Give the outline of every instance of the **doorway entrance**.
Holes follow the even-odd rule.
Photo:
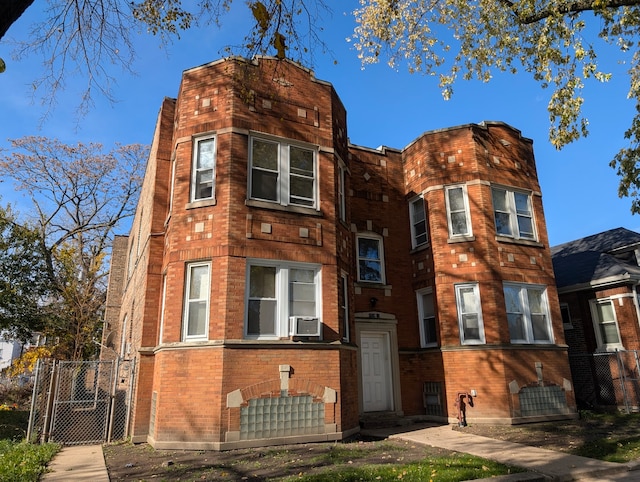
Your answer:
[[[360,338],[362,382],[362,399],[364,412],[393,411],[393,386],[391,378],[391,366],[389,340],[388,334],[383,332],[362,332]]]

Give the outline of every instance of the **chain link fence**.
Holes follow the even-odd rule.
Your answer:
[[[571,354],[569,357],[576,396],[580,408],[615,408],[630,412],[640,410],[640,363],[639,350],[626,350],[606,353],[584,354]]]
[[[69,445],[92,444],[125,439],[128,435],[128,430],[134,369],[134,360],[84,361],[76,362],[49,360],[39,360],[36,368],[30,417],[27,436],[29,440],[36,442],[53,442]]]

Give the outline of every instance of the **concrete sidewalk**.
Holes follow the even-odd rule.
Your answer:
[[[504,481],[530,481],[541,480],[564,481],[580,480],[585,482],[640,481],[640,471],[633,470],[640,467],[633,464],[621,464],[597,460],[529,446],[521,444],[497,440],[470,434],[455,430],[450,425],[430,426],[418,429],[414,426],[361,431],[365,435],[395,439],[399,439],[469,454],[496,461],[508,465],[523,468],[530,472],[526,474],[515,474],[505,477]],[[502,479],[491,478],[486,480],[497,481]]]
[[[437,426],[430,424],[423,424],[391,428],[362,430],[363,435],[379,438],[399,439],[474,455],[525,469],[528,473],[488,479],[492,482],[541,481],[557,481],[561,482],[577,480],[585,482],[640,482],[640,464],[619,464],[597,460],[469,434],[454,430],[451,425]],[[49,471],[41,478],[41,482],[110,482],[101,445],[64,447],[54,458],[48,466]]]
[[[40,481],[45,482],[109,482],[109,478],[101,445],[96,445],[84,446],[80,445],[63,447],[61,451],[57,453],[47,467],[49,471],[42,476]]]

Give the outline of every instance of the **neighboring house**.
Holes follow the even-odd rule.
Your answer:
[[[0,334],[0,371],[4,370],[9,367],[12,363],[14,359],[18,358],[22,353],[23,347],[23,343],[15,339],[5,338],[5,336]]]
[[[619,370],[618,365],[626,363],[623,357],[603,356],[608,352],[620,352],[626,350],[640,350],[640,310],[638,302],[638,285],[640,281],[640,234],[623,228],[618,228],[552,247],[553,262],[571,363],[578,401],[584,406],[623,404],[620,392],[637,393],[638,389],[626,390],[617,383],[626,377],[638,378],[637,360],[631,360],[630,368]],[[629,375],[631,369],[636,375]]]
[[[222,449],[296,442],[341,439],[357,432],[362,421],[407,417],[457,422],[461,400],[466,403],[469,422],[513,423],[575,417],[575,402],[532,145],[519,131],[499,121],[465,125],[424,133],[403,149],[352,146],[347,135],[346,111],[332,85],[292,62],[265,57],[251,62],[236,57],[185,70],[177,98],[163,100],[135,219],[129,237],[118,237],[114,245],[102,356],[132,358],[137,362],[130,424],[134,442],[147,441],[158,448]],[[392,122],[379,99],[381,122]]]

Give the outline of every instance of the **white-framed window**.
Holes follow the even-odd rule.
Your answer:
[[[216,153],[216,137],[210,137],[194,138],[193,147],[193,159],[191,189],[191,201],[196,201],[214,199],[215,195],[215,175]]]
[[[204,339],[208,339],[209,306],[210,300],[210,272],[211,266],[209,262],[196,262],[187,265],[183,320],[183,340]]]
[[[129,315],[125,314],[122,324],[122,328],[120,344],[120,358],[124,358],[127,353],[127,340],[128,320],[128,316]]]
[[[345,182],[346,176],[346,170],[342,163],[339,163],[338,170],[338,213],[340,221],[346,221],[346,186]]]
[[[466,186],[462,185],[454,185],[445,187],[445,194],[449,233],[450,238],[461,236],[471,236],[472,234],[469,206]]]
[[[160,318],[158,338],[158,343],[161,344],[163,343],[164,330],[165,314],[166,302],[167,282],[166,284],[167,277],[165,272],[162,276],[162,294],[160,312]]]
[[[503,287],[505,299],[507,317],[511,342],[516,343],[541,344],[554,342],[545,286],[515,283],[504,283]]]
[[[426,244],[428,241],[428,229],[427,225],[425,204],[423,197],[412,200],[409,205],[410,207],[411,232],[412,236],[412,247],[414,248]]]
[[[594,300],[590,300],[590,305],[593,323],[598,347],[598,351],[612,351],[624,349],[621,340],[613,300],[609,299]]]
[[[568,303],[563,303],[563,301],[560,305],[561,316],[563,321],[563,325],[565,330],[569,329],[573,329],[571,313],[570,308]]]
[[[341,320],[342,324],[342,339],[345,341],[349,341],[350,337],[349,322],[349,311],[348,288],[348,275],[345,273],[341,273],[339,280],[339,293],[340,315]]]
[[[317,149],[301,144],[295,144],[280,140],[251,136],[250,141],[250,166],[249,187],[250,199],[278,203],[282,205],[292,205],[317,208]]]
[[[435,311],[434,297],[432,288],[425,288],[416,292],[417,297],[417,301],[421,342],[421,347],[429,347],[437,345],[437,331]]]
[[[535,240],[536,236],[534,225],[531,198],[531,194],[527,192],[514,190],[498,187],[492,187],[492,195],[496,233],[501,236],[511,237],[517,239]]]
[[[132,238],[129,246],[128,263],[128,279],[130,279],[133,273],[135,267],[136,261],[134,254],[135,238]]]
[[[371,234],[360,234],[356,236],[357,264],[358,281],[362,282],[377,283],[385,283],[384,255],[383,242],[382,237]]]
[[[464,283],[455,285],[456,300],[461,344],[485,344],[485,338],[479,288],[478,283]]]
[[[321,297],[320,266],[312,264],[265,260],[248,260],[247,267],[245,332],[246,338],[254,338],[275,339],[290,336],[290,319],[297,317],[301,317],[305,319],[320,319],[321,308],[320,303]]]

